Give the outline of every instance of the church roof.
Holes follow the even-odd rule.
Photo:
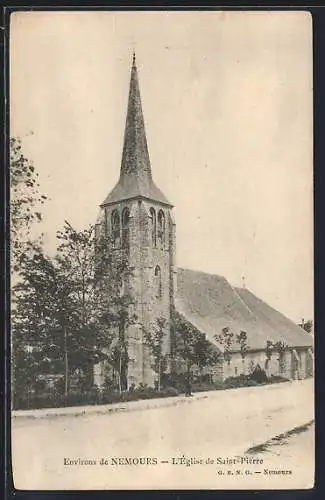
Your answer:
[[[258,349],[265,349],[267,340],[284,340],[290,347],[312,346],[313,342],[312,336],[299,327],[292,321],[264,302],[247,289],[234,288],[224,277],[186,269],[179,268],[177,275],[177,288],[176,309],[181,314],[197,328],[206,334],[207,339],[216,344],[214,335],[219,335],[224,327],[228,327],[237,335],[242,330],[247,333],[247,342],[251,350]],[[239,346],[234,344],[233,351],[239,350]]]
[[[170,203],[153,181],[144,123],[136,63],[134,54],[131,72],[129,94],[124,138],[124,142],[119,180],[116,185],[103,202],[102,206],[120,201],[126,199],[140,197],[152,200],[171,206]]]

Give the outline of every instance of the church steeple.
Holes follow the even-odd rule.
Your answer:
[[[154,386],[155,374],[153,370],[150,350],[143,340],[143,331],[149,331],[159,318],[164,318],[164,330],[163,353],[170,355],[172,345],[171,320],[174,309],[174,299],[176,287],[176,265],[175,261],[176,243],[176,228],[172,213],[172,206],[153,181],[149,156],[139,88],[138,72],[135,54],[133,52],[130,79],[130,84],[119,181],[101,205],[100,213],[96,226],[96,237],[107,236],[107,248],[113,264],[127,261],[132,273],[123,284],[125,290],[132,298],[132,313],[138,318],[136,322],[127,326],[124,333],[127,342],[128,358],[130,362],[125,362],[120,368],[120,382],[123,389],[141,383]]]
[[[121,176],[130,175],[134,175],[142,183],[147,183],[151,178],[151,169],[145,130],[141,101],[136,63],[135,53],[133,53],[128,103],[124,138],[124,142],[121,169]]]
[[[107,197],[102,205],[114,203],[118,201],[139,197],[153,200],[171,206],[169,202],[163,194],[154,183],[152,179],[151,167],[147,143],[140,93],[137,67],[135,53],[133,52],[126,122],[124,136],[124,141],[119,181],[112,191]]]

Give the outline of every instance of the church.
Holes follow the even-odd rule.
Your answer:
[[[225,277],[176,267],[176,223],[173,216],[173,205],[156,185],[153,179],[144,123],[135,55],[133,55],[120,175],[118,182],[100,205],[100,213],[96,223],[96,233],[108,235],[113,259],[125,254],[133,271],[130,286],[134,302],[133,308],[138,321],[128,327],[127,335],[129,360],[126,378],[125,388],[142,383],[153,387],[155,376],[152,367],[152,361],[148,347],[145,342],[143,330],[152,328],[158,318],[165,318],[164,352],[169,355],[172,350],[171,326],[173,315],[178,314],[187,321],[220,351],[220,361],[211,370],[212,381],[219,382],[230,376],[240,375],[258,365],[267,371],[268,375],[278,375],[290,379],[306,378],[313,375],[313,336],[257,297],[246,288],[234,288]],[[220,334],[225,327],[236,333],[247,332],[247,352],[243,361],[238,344],[232,346],[231,360],[226,362],[222,354],[223,346],[215,340],[215,336]],[[103,362],[95,367],[94,377],[96,385],[103,385],[105,369]],[[267,360],[266,347],[268,342],[281,343],[285,347],[280,351],[273,351]]]

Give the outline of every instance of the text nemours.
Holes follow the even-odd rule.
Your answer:
[[[207,457],[187,457],[185,454],[177,457],[172,457],[164,459],[157,457],[150,457],[140,456],[126,457],[122,456],[116,457],[86,458],[72,458],[64,457],[64,466],[108,466],[112,467],[135,466],[148,466],[169,465],[189,467],[207,465],[214,465],[218,467],[217,473],[220,475],[264,474],[262,475],[292,475],[291,469],[270,469],[265,467],[264,458],[255,458],[248,456],[241,456],[229,457],[225,456]],[[244,470],[239,467],[250,467]],[[224,470],[226,465],[229,470]],[[236,470],[232,469],[237,466]]]

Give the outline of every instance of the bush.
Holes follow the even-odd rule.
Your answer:
[[[257,364],[253,371],[250,375],[251,380],[255,381],[259,384],[268,382],[268,378],[266,373],[264,369],[261,368],[259,364]]]
[[[161,380],[161,384],[162,388],[163,389],[167,387],[172,387],[178,391],[178,393],[182,393],[186,392],[186,374],[182,373],[164,373],[162,376]]]
[[[54,389],[50,390],[45,388],[40,384],[37,392],[26,392],[13,398],[14,410],[21,409],[56,408],[68,406],[80,406],[87,405],[108,404],[156,398],[174,397],[185,393],[186,389],[186,374],[172,374],[163,374],[162,379],[161,391],[143,384],[136,386],[132,384],[128,391],[124,391],[120,394],[113,386],[111,381],[107,380],[107,382],[102,389],[93,385],[82,391],[78,387],[72,388],[67,399],[65,397],[63,391],[64,381],[59,380]],[[264,370],[262,370],[258,365],[250,375],[241,375],[227,378],[223,383],[210,383],[208,377],[198,379],[192,383],[192,392],[197,392],[247,387],[284,382],[289,380],[280,376],[272,375],[268,378]]]
[[[273,375],[271,375],[268,380],[268,382],[272,384],[275,383],[287,382],[290,380],[281,376]]]
[[[241,375],[227,378],[224,382],[224,388],[228,389],[231,388],[235,388],[253,386],[257,385],[256,381],[252,380],[250,375],[246,375],[242,374]]]
[[[161,391],[164,395],[164,397],[172,397],[179,396],[180,393],[179,392],[175,387],[166,387]]]
[[[222,383],[212,383],[201,381],[203,382],[199,381],[192,384],[192,391],[195,392],[202,392],[215,390],[219,390],[224,389],[224,384]]]

